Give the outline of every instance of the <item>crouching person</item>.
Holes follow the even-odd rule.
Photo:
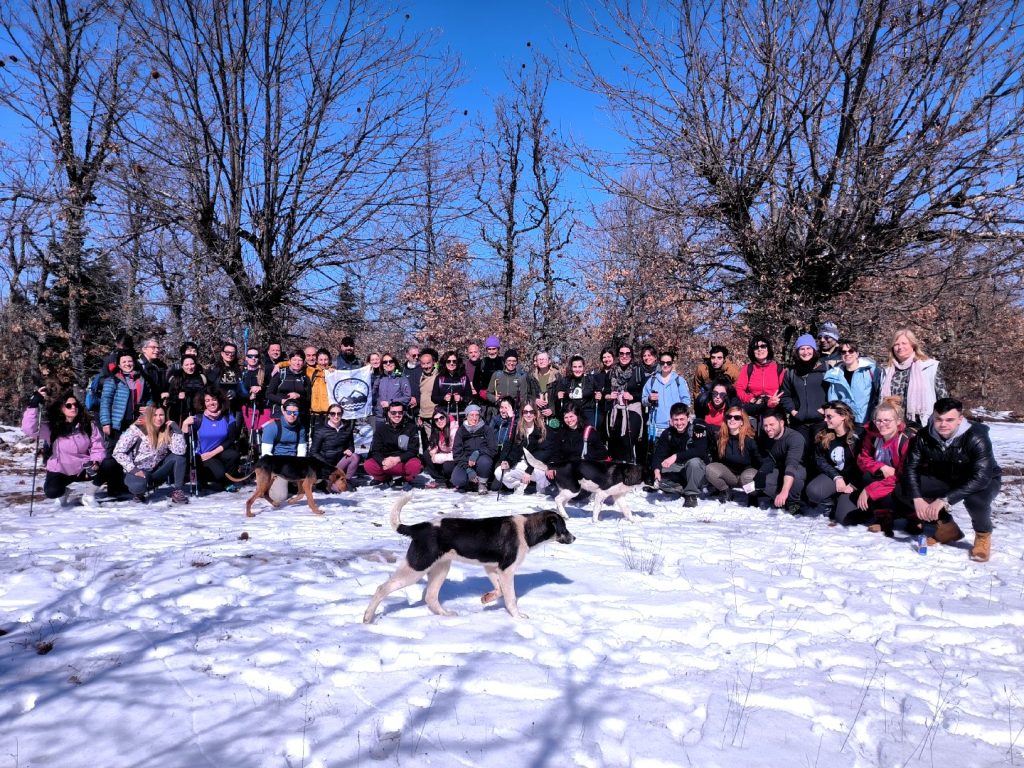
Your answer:
[[[987,425],[970,423],[963,417],[963,404],[958,400],[946,397],[937,401],[928,424],[912,440],[908,451],[900,496],[911,504],[919,520],[937,523],[932,542],[946,544],[963,538],[963,533],[950,514],[949,508],[961,500],[970,515],[976,539],[969,553],[973,561],[988,562],[991,550],[991,504],[1001,488],[1001,470],[996,462]]]
[[[67,392],[48,407],[46,424],[39,424],[39,410],[47,390],[41,387],[31,398],[22,420],[22,430],[29,438],[38,436],[44,450],[46,472],[43,489],[46,498],[58,499],[61,507],[73,505],[70,487],[73,483],[87,482],[81,500],[87,504],[93,501],[97,490],[104,482],[105,451],[103,434],[81,402],[73,393]]]
[[[498,452],[497,438],[494,430],[481,420],[481,409],[474,404],[467,407],[465,420],[456,433],[454,442],[453,453],[455,464],[451,478],[452,485],[459,490],[476,490],[483,494],[488,492],[487,484],[494,466],[494,460]]]
[[[157,487],[169,477],[173,477],[172,503],[183,504],[189,501],[184,489],[186,466],[186,447],[184,437],[177,425],[168,420],[163,406],[147,406],[137,421],[121,434],[113,450],[112,456],[124,470],[124,483],[137,501],[144,501],[147,491],[152,487]]]
[[[653,460],[655,481],[662,492],[684,495],[684,507],[696,507],[698,497],[704,484],[706,467],[710,460],[707,426],[700,422],[690,423],[688,405],[677,401],[670,409],[669,427],[661,433],[655,446]]]
[[[520,419],[513,438],[509,442],[507,450],[502,452],[497,473],[503,485],[517,495],[526,493],[530,485],[534,484],[533,492],[543,492],[549,483],[545,473],[536,469],[526,460],[524,449],[532,455],[538,455],[547,436],[546,424],[543,418],[539,418],[538,405],[528,404],[521,409]]]
[[[422,469],[422,462],[418,457],[420,446],[419,433],[414,420],[406,417],[405,407],[400,402],[391,402],[386,410],[387,419],[376,427],[367,459],[364,463],[364,469],[377,486],[391,481],[403,484],[407,490],[411,489],[413,481]]]
[[[762,426],[768,442],[761,466],[753,484],[743,487],[749,492],[756,490],[763,492],[774,507],[785,510],[791,514],[799,514],[801,510],[800,498],[806,482],[806,470],[802,463],[806,443],[800,433],[787,427],[784,413],[776,408],[762,415]]]
[[[355,488],[351,483],[358,469],[359,457],[354,448],[354,421],[343,419],[343,405],[333,404],[328,407],[326,423],[318,427],[313,434],[310,455],[322,465],[321,476],[328,480],[332,467],[344,471],[348,482],[347,489],[354,492]],[[331,492],[339,490],[333,486],[326,489]]]

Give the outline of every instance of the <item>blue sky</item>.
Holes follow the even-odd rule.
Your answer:
[[[479,114],[487,118],[491,112],[493,100],[507,90],[505,71],[508,66],[517,68],[539,52],[562,64],[568,64],[572,40],[559,6],[547,0],[522,0],[516,3],[457,0],[422,0],[407,5],[416,29],[432,29],[438,32],[440,41],[460,57],[465,84],[457,91],[455,107],[459,110],[468,109],[471,116]],[[609,118],[600,109],[600,102],[596,97],[564,81],[556,81],[550,86],[548,107],[550,119],[563,136],[572,137],[594,147],[609,149],[621,145],[621,141],[611,128]],[[578,201],[591,196],[587,180],[575,174],[569,181],[575,191],[573,195]],[[574,7],[582,8],[584,4],[573,0]]]

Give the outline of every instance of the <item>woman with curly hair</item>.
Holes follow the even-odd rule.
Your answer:
[[[68,391],[49,405],[46,411],[47,417],[45,423],[39,424],[39,413],[46,391],[45,386],[33,394],[23,415],[22,430],[29,437],[38,436],[44,451],[46,473],[43,489],[46,498],[60,500],[60,506],[71,506],[72,498],[69,486],[74,483],[89,481],[81,500],[88,505],[94,498],[96,490],[110,479],[116,486],[121,484],[119,468],[116,463],[106,457],[103,434],[81,402],[72,392]]]

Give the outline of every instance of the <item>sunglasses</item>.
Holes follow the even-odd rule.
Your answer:
[[[78,403],[76,402],[69,402],[62,405],[66,409],[78,409],[79,407]]]
[[[661,360],[660,363],[662,365],[669,365],[669,366],[673,364],[673,361],[669,360]]]
[[[457,359],[449,359],[445,361],[448,364],[457,364]]]
[[[382,360],[382,365],[394,365],[395,361],[391,359],[385,359],[387,360]]]
[[[400,416],[404,414],[404,410],[390,410],[388,411],[389,415],[398,415]]]
[[[434,421],[438,422],[442,422],[446,421],[446,417],[442,414],[434,417]]]
[[[730,414],[726,417],[727,421],[741,421],[745,418],[741,415]]]
[[[342,415],[342,411],[338,410],[332,410],[327,413],[331,416],[340,416]]]
[[[297,416],[299,413],[299,411],[295,409],[289,409],[284,411],[284,414],[290,416]]]
[[[232,350],[222,350],[222,354],[233,356],[237,355],[236,351]]]
[[[768,345],[764,343],[756,343],[753,348],[756,349],[768,349]]]
[[[536,412],[532,409],[523,409],[522,413],[525,415],[528,414],[533,414]]]
[[[848,349],[844,349],[840,350],[842,355],[856,354],[858,350]]]
[[[259,357],[258,353],[256,354],[250,354],[248,353],[244,356],[248,359],[254,359]]]
[[[618,354],[620,356],[632,356],[632,352],[628,351],[619,351]]]

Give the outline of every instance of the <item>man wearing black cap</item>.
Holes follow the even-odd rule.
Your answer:
[[[492,376],[486,391],[486,398],[489,404],[496,406],[502,397],[510,397],[515,404],[516,413],[527,400],[529,393],[528,376],[517,370],[518,364],[518,352],[514,349],[508,349],[504,355],[504,367]]]

